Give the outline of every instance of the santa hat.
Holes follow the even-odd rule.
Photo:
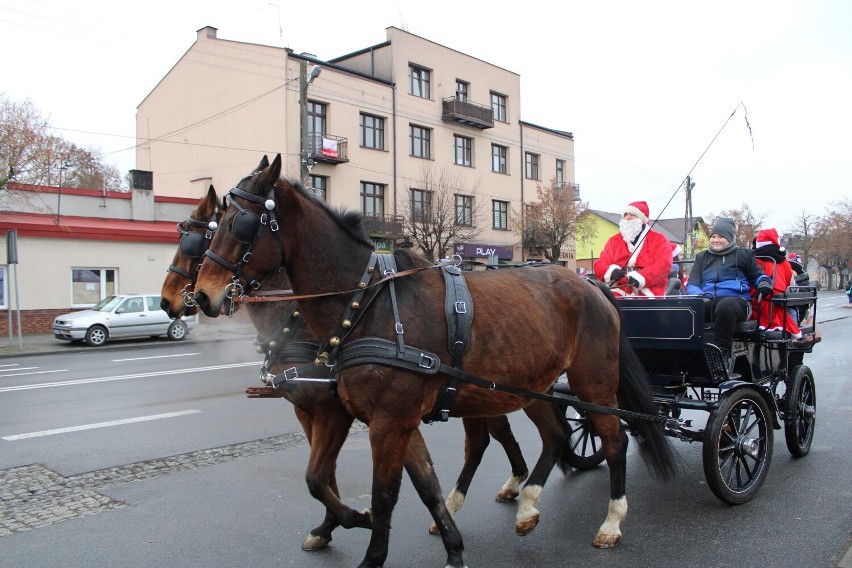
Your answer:
[[[636,201],[627,205],[622,213],[625,214],[630,213],[640,218],[645,223],[649,223],[649,209],[648,204],[644,201]]]
[[[682,250],[679,244],[675,243],[670,243],[672,247],[672,256],[673,258],[679,256],[682,252]]]
[[[776,229],[772,228],[768,229],[763,229],[759,231],[755,239],[755,247],[758,248],[774,244],[781,249],[780,242]]]

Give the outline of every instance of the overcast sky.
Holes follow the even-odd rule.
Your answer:
[[[0,0],[0,89],[15,101],[30,98],[63,137],[93,150],[122,171],[134,168],[135,108],[194,42],[197,28],[216,26],[219,38],[286,47],[328,59],[385,41],[385,27],[393,26],[520,74],[522,120],[575,134],[575,181],[591,208],[617,212],[629,201],[648,200],[652,216],[682,217],[685,197],[677,188],[694,167],[693,213],[705,216],[746,204],[783,233],[803,211],[822,216],[829,203],[852,197],[849,168],[852,155],[852,2],[845,0],[695,1],[582,1],[502,3],[445,1],[283,2],[200,0],[150,0],[141,3],[110,0]]]

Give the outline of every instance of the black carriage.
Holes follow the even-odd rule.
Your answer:
[[[758,320],[740,322],[735,335],[732,369],[726,366],[720,349],[714,344],[712,322],[705,321],[705,298],[694,296],[671,296],[659,298],[624,298],[619,301],[631,342],[648,374],[661,417],[666,418],[666,435],[686,441],[703,443],[703,467],[707,482],[715,495],[724,502],[735,505],[750,501],[764,482],[771,462],[775,430],[784,429],[787,448],[795,458],[807,455],[812,444],[816,415],[816,396],[812,371],[803,362],[804,354],[812,351],[813,343],[795,341],[788,329],[768,331],[758,329]],[[573,425],[572,446],[572,465],[580,469],[595,467],[604,460],[603,452],[584,409],[580,406],[566,408]],[[809,321],[815,322],[817,291],[815,287],[791,287],[784,295],[773,298],[770,309],[809,311]],[[556,384],[555,391],[570,396],[570,385],[564,381]],[[815,327],[811,324],[800,328],[804,336],[812,336]]]

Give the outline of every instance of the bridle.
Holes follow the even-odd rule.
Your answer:
[[[179,252],[188,258],[201,260],[209,247],[218,224],[216,220],[217,211],[213,211],[208,222],[199,221],[191,217],[176,225],[176,229],[180,235],[179,242]],[[174,272],[190,281],[181,291],[185,305],[192,308],[196,305],[193,298],[194,287],[197,281],[197,277],[202,262],[198,262],[194,272],[190,273],[173,264],[169,265],[167,272]],[[204,233],[188,230],[192,227],[205,229]]]
[[[230,262],[209,248],[204,252],[204,256],[208,257],[234,274],[229,289],[229,293],[231,297],[242,295],[244,291],[243,280],[252,290],[259,290],[262,281],[269,277],[271,273],[261,278],[255,278],[247,274],[244,269],[251,259],[254,248],[263,233],[264,228],[268,227],[273,234],[282,260],[284,255],[284,247],[279,227],[274,211],[276,204],[274,198],[274,185],[268,192],[266,199],[235,187],[226,194],[224,200],[227,208],[228,202],[238,211],[230,219],[227,224],[228,229],[237,241],[247,246],[237,262]],[[264,210],[258,213],[240,205],[236,198],[238,197],[263,206]]]

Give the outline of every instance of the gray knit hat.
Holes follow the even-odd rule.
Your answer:
[[[728,217],[719,217],[715,222],[709,234],[718,234],[726,238],[731,243],[735,243],[735,223],[733,219]]]

